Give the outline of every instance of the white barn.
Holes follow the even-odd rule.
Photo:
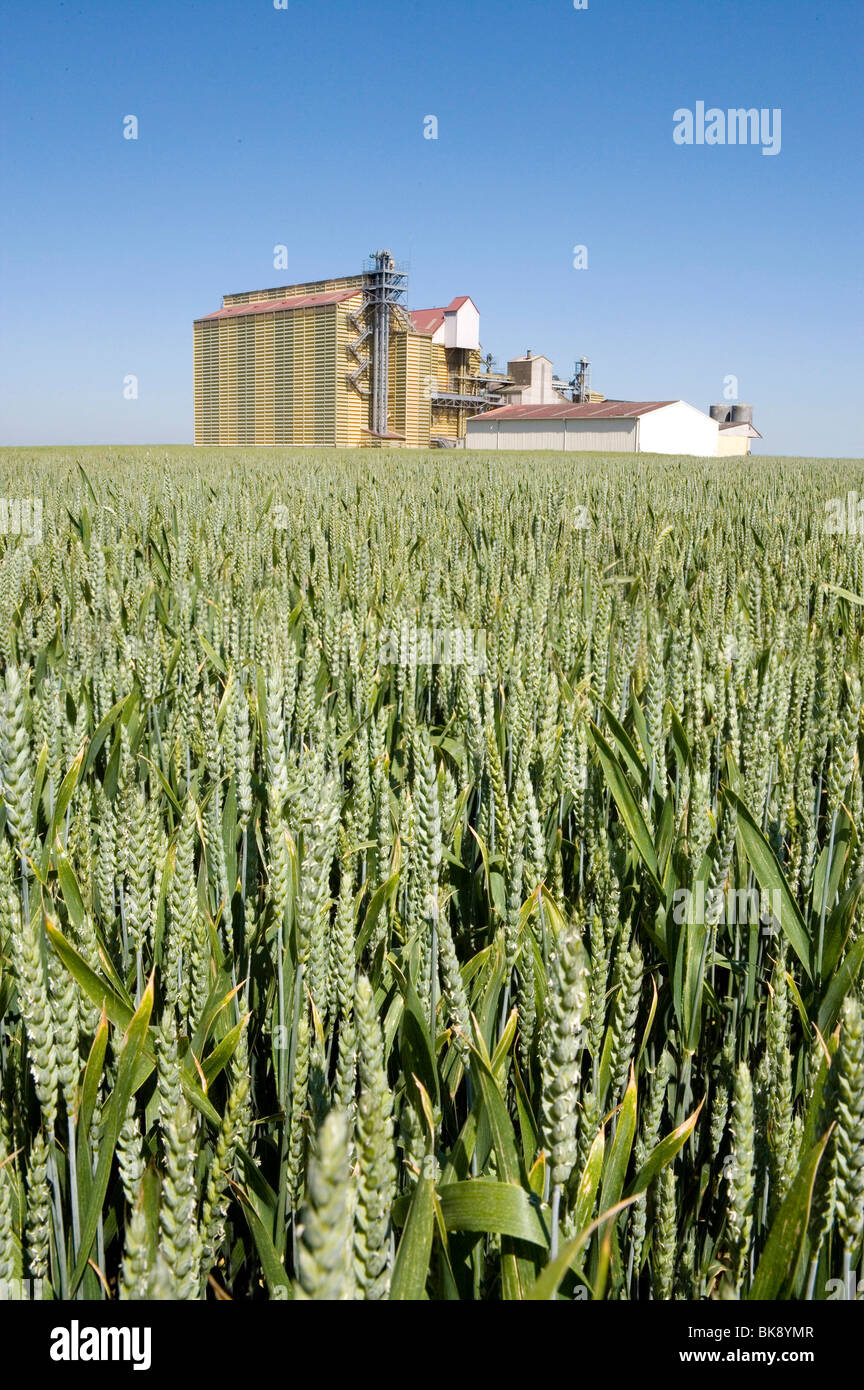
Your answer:
[[[606,401],[582,404],[563,401],[549,403],[504,406],[468,419],[466,431],[466,447],[484,449],[550,450],[604,452],[636,452],[691,456],[716,457],[719,451],[719,427],[717,421],[683,401]]]

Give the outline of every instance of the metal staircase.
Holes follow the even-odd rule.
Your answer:
[[[370,360],[368,356],[363,356],[360,351],[361,346],[372,334],[371,326],[363,326],[360,321],[365,311],[365,306],[357,314],[349,313],[348,317],[350,322],[358,332],[359,336],[353,341],[348,344],[348,350],[359,364],[353,372],[346,374],[346,380],[361,394],[368,397],[370,393],[370,386],[360,381],[360,377],[369,370]]]

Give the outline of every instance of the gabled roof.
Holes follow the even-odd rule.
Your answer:
[[[360,295],[362,291],[359,287],[348,291],[331,291],[315,295],[301,296],[279,300],[265,300],[228,306],[200,318],[196,322],[237,317],[268,312],[315,308],[344,302]]]
[[[567,419],[582,420],[605,419],[630,419],[637,418],[677,402],[670,401],[637,402],[608,401],[582,404],[570,402],[503,406],[474,417],[471,420],[554,420]]]
[[[450,312],[455,312],[467,303],[473,304],[473,300],[468,295],[455,298],[446,306],[411,311],[411,318],[416,332],[426,336],[433,336],[444,323],[446,314]]]
[[[719,426],[720,432],[725,432],[734,433],[739,436],[754,438],[762,438],[761,434],[748,422],[720,422]]]
[[[416,332],[426,336],[432,336],[443,325],[445,318],[445,308],[432,308],[411,311],[411,319]]]

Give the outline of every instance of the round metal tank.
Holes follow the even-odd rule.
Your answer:
[[[733,405],[731,418],[733,423],[738,424],[752,424],[753,416],[753,406],[746,404]]]
[[[721,423],[725,423],[729,418],[730,413],[729,406],[725,404],[716,404],[710,406],[709,411],[711,418]]]

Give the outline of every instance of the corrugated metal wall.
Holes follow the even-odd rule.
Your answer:
[[[391,430],[403,436],[407,446],[424,447],[429,446],[431,421],[431,400],[427,381],[432,372],[432,343],[429,337],[401,332],[391,337],[389,386],[391,402]]]
[[[502,420],[468,422],[466,442],[468,447],[502,449],[613,452],[636,452],[636,420],[587,421],[567,420]]]
[[[575,421],[571,420],[566,421],[565,448],[569,451],[635,452],[637,448],[638,424],[636,420],[616,420]]]
[[[363,280],[359,276],[225,296],[224,305],[249,304],[355,288],[356,294],[339,304],[198,320],[194,326],[194,376],[195,440],[197,444],[250,445],[334,445],[353,448],[369,442],[369,397],[348,382],[358,363],[347,347],[359,334],[349,315],[361,312]],[[431,406],[430,379],[437,380],[439,391],[474,391],[465,374],[481,370],[483,360],[479,351],[444,348],[425,335],[400,330],[392,333],[390,371],[390,428],[413,447],[427,447],[434,436],[456,439],[464,435],[466,411]],[[359,378],[368,387],[368,374]]]
[[[272,316],[264,314],[254,316],[255,332],[255,396],[256,404],[254,441],[256,445],[266,445],[275,438],[275,358]]]
[[[368,412],[366,401],[344,380],[351,364],[346,345],[352,332],[347,323],[347,309],[361,307],[360,293],[342,304],[195,322],[194,330],[195,396],[195,439],[197,444],[251,445],[358,445]]]
[[[194,405],[195,443],[200,444],[219,444],[219,335],[218,320],[195,323],[194,340]]]

